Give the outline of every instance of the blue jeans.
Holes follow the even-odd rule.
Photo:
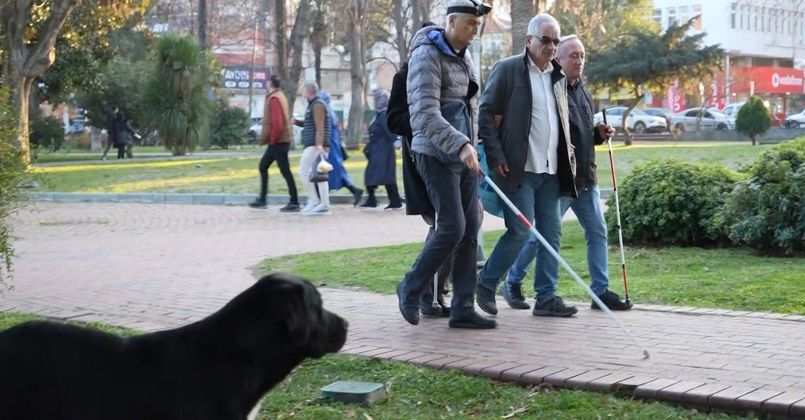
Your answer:
[[[587,249],[587,262],[591,277],[591,289],[597,295],[603,294],[608,289],[608,265],[607,242],[607,229],[600,201],[600,191],[597,186],[579,192],[578,198],[563,197],[560,199],[561,213],[563,217],[568,208],[572,208],[584,230]],[[539,245],[538,240],[532,235],[522,249],[519,256],[508,272],[507,283],[512,284],[522,283],[525,277],[529,266],[534,259]]]
[[[554,248],[558,250],[561,234],[561,221],[559,199],[559,184],[557,175],[541,174],[526,172],[521,187],[515,192],[506,195],[527,219],[534,222],[534,226]],[[479,280],[481,286],[493,291],[497,289],[498,283],[505,274],[517,257],[524,244],[531,234],[529,229],[507,206],[504,210],[504,218],[507,229],[497,243],[480,275]],[[539,302],[549,301],[555,297],[558,274],[558,262],[547,250],[539,249],[536,254],[538,263],[536,271],[534,288]]]

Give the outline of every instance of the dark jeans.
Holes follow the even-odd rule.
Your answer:
[[[453,295],[451,305],[451,316],[460,316],[474,311],[474,290],[477,280],[476,266],[477,234],[479,228],[477,191],[478,175],[464,166],[455,164],[450,167],[442,163],[435,157],[415,153],[416,166],[425,183],[428,194],[437,214],[435,233],[427,240],[420,254],[402,281],[402,291],[407,301],[418,304],[422,294],[446,259],[452,256]]]
[[[268,170],[273,162],[276,161],[282,175],[286,182],[288,188],[290,199],[290,203],[295,204],[299,204],[297,190],[288,159],[289,143],[280,143],[273,145],[269,145],[266,149],[258,167],[260,174],[261,182],[259,199],[265,201],[266,199],[268,187]]]

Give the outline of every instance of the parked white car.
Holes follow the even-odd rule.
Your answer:
[[[252,124],[249,128],[248,133],[249,143],[253,144],[257,142],[261,136],[262,130],[262,118],[258,117],[252,117],[251,120]]]
[[[700,131],[728,130],[734,128],[734,123],[725,115],[717,111],[711,110],[703,110],[698,107],[684,110],[672,116],[671,119],[672,128],[677,131],[696,131],[698,122],[698,127]]]
[[[262,117],[251,117],[252,124],[248,130],[249,144],[255,144],[259,141],[262,131]],[[295,143],[301,143],[301,134],[302,128],[294,125],[292,125],[292,131],[294,138]]]
[[[629,115],[627,119],[627,125],[630,131],[639,134],[650,132],[663,132],[668,131],[667,120],[660,116],[652,116],[640,109],[634,109]],[[626,107],[615,107],[606,109],[607,123],[618,131],[622,127],[623,115],[627,109]],[[594,115],[594,124],[598,124],[603,122],[603,116],[601,111]]]
[[[805,127],[805,108],[803,110],[797,113],[791,114],[787,117],[785,122],[785,126],[789,128],[796,128]]]

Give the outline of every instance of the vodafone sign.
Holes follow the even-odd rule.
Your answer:
[[[782,94],[789,93],[796,94],[805,93],[805,71],[791,68],[767,67],[744,67],[734,69],[733,85],[731,90],[734,92],[749,93],[751,83],[754,82],[754,93],[759,94],[763,94],[778,93]]]

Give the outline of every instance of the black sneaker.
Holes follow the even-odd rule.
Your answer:
[[[371,199],[367,199],[364,203],[359,206],[362,208],[375,208],[377,207],[377,203],[376,200]]]
[[[534,308],[532,312],[533,316],[546,316],[565,317],[569,317],[577,313],[577,309],[573,306],[566,306],[561,297],[557,296],[546,302],[540,303],[535,300]]]
[[[523,309],[525,310],[530,309],[530,305],[526,301],[522,293],[521,286],[523,285],[520,283],[514,284],[510,284],[505,282],[502,287],[502,295],[510,307],[514,309]]]
[[[598,297],[610,310],[617,311],[625,311],[630,310],[632,306],[631,302],[628,303],[620,299],[619,295],[609,290],[598,296]],[[599,310],[601,309],[594,300],[591,304],[591,309]]]
[[[473,311],[460,316],[451,317],[448,324],[450,328],[480,329],[491,329],[496,328],[496,320],[486,318]]]
[[[476,301],[479,307],[485,312],[489,314],[494,315],[498,312],[496,305],[495,298],[495,291],[490,290],[483,286],[479,283],[476,287]]]
[[[263,209],[267,208],[267,204],[265,200],[263,199],[257,199],[247,205],[250,207]]]
[[[450,308],[436,303],[426,303],[421,302],[419,307],[421,315],[428,317],[449,317],[450,313]]]
[[[358,188],[354,188],[352,192],[354,200],[353,201],[353,207],[356,207],[359,203],[363,195],[363,190]]]
[[[396,292],[398,299],[398,307],[404,319],[408,322],[413,325],[417,325],[419,322],[419,309],[417,303],[411,304],[403,294],[402,283],[399,283],[396,288]]]
[[[403,206],[402,203],[393,203],[395,204],[390,204],[383,209],[385,210],[395,210],[402,209]]]
[[[301,208],[298,203],[289,203],[280,209],[280,212],[298,212],[302,209]]]

